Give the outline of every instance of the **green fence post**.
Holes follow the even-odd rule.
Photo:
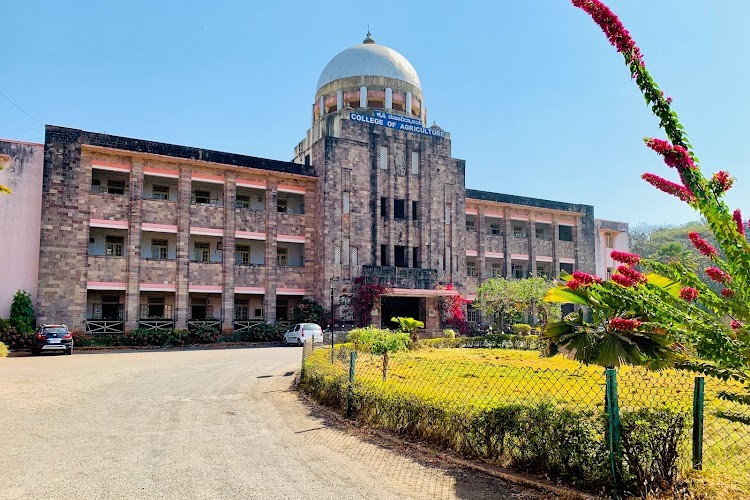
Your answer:
[[[620,447],[620,438],[621,426],[619,410],[617,379],[617,371],[613,368],[606,368],[606,385],[605,394],[608,429],[607,429],[609,446],[611,470],[613,479],[614,495],[617,499],[622,491],[620,472],[621,468],[622,454]]]
[[[696,375],[695,379],[693,401],[693,422],[692,461],[693,469],[698,470],[702,470],[703,454],[703,438],[704,416],[704,388],[705,384],[704,377]]]
[[[349,379],[349,384],[347,396],[347,402],[346,417],[350,418],[352,414],[352,404],[354,389],[353,389],[355,373],[356,351],[352,351],[350,354]]]

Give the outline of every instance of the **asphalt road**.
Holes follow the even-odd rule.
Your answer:
[[[538,493],[520,489],[507,483],[430,461],[332,424],[307,405],[291,387],[301,356],[300,348],[260,348],[246,349],[89,353],[0,359],[0,498],[24,499],[59,498],[178,498],[337,499],[538,498]]]

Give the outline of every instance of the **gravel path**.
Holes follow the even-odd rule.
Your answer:
[[[0,498],[24,499],[31,498],[157,498],[346,499],[540,498],[540,494],[488,477],[421,460],[331,424],[306,405],[290,387],[302,352],[297,347],[244,349],[98,353],[0,359]]]

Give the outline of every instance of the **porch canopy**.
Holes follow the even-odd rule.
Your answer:
[[[457,290],[437,289],[417,289],[395,288],[387,288],[382,294],[383,296],[402,297],[408,297],[425,298],[447,296],[456,296],[460,294]]]

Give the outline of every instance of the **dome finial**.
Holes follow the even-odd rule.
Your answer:
[[[367,34],[365,40],[361,43],[366,44],[375,44],[375,42],[371,35],[369,27],[369,23],[368,25],[368,29]]]

